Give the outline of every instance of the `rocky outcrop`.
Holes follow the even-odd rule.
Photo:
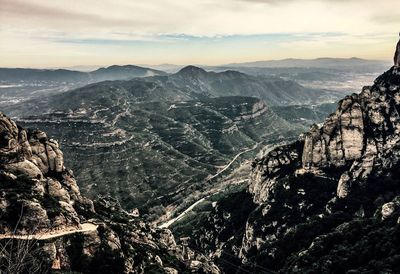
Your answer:
[[[273,150],[263,158],[254,162],[249,190],[252,194],[254,202],[259,204],[258,213],[254,212],[247,221],[241,249],[238,255],[246,263],[254,252],[264,252],[276,262],[279,250],[276,245],[294,231],[298,231],[300,224],[306,227],[312,218],[317,218],[313,223],[321,225],[322,230],[312,237],[329,232],[332,224],[326,225],[327,219],[334,223],[353,222],[353,216],[382,220],[386,220],[391,216],[398,216],[398,204],[389,200],[400,193],[397,175],[400,155],[399,147],[400,143],[400,71],[398,67],[393,67],[375,80],[374,85],[363,88],[361,93],[348,96],[339,102],[337,110],[327,118],[323,125],[315,125],[295,144]],[[387,200],[385,204],[377,203],[377,199]],[[336,214],[341,215],[342,220],[332,217]],[[376,212],[382,212],[380,216]]]
[[[250,176],[249,192],[253,194],[253,200],[257,203],[262,203],[268,200],[270,190],[274,186],[276,181],[286,174],[293,172],[299,167],[299,159],[301,159],[302,151],[302,146],[304,142],[300,140],[292,144],[278,147],[269,152],[267,156],[255,160],[252,165],[252,172]],[[269,178],[266,181],[265,178]]]
[[[14,231],[22,233],[31,232],[39,233],[49,230],[57,230],[78,227],[81,223],[76,209],[83,208],[93,212],[93,205],[91,201],[82,197],[76,182],[71,171],[66,169],[63,164],[63,155],[56,141],[47,138],[45,133],[37,130],[33,131],[27,131],[17,126],[12,120],[0,113],[0,175],[2,183],[1,204],[8,205],[2,208],[3,216],[0,229],[2,233],[8,233]]]
[[[394,59],[394,66],[396,67],[400,67],[400,41],[399,41],[396,48]]]
[[[218,268],[202,255],[192,252],[192,258],[188,259],[182,247],[176,244],[173,236],[170,231],[153,228],[138,218],[132,218],[120,205],[117,200],[109,198],[100,198],[94,202],[82,196],[72,172],[64,166],[63,154],[57,142],[48,138],[44,132],[37,130],[26,130],[18,126],[10,119],[0,112],[0,243],[2,247],[0,254],[0,272],[11,270],[10,265],[23,260],[17,255],[27,250],[17,250],[23,247],[29,248],[29,258],[20,271],[30,273],[33,268],[40,266],[41,273],[49,273],[51,269],[89,273],[175,273],[189,271],[197,271],[205,273],[219,273]],[[22,244],[31,236],[33,244]],[[7,244],[16,240],[18,244]],[[9,252],[10,258],[3,252]]]
[[[301,151],[294,152],[287,148],[278,148],[277,151],[284,150],[279,153],[285,155],[292,154],[297,155],[301,154],[301,159],[294,158],[300,166],[296,167],[296,174],[303,173],[311,173],[326,177],[331,177],[331,169],[341,170],[340,174],[335,172],[334,176],[340,175],[337,190],[338,197],[345,198],[353,188],[362,184],[368,177],[372,173],[387,167],[382,161],[400,142],[400,117],[398,111],[400,107],[399,75],[400,69],[393,68],[377,79],[374,85],[370,87],[365,87],[361,93],[348,96],[339,102],[338,109],[332,114],[327,119],[321,126],[314,125],[304,137],[304,144]],[[256,165],[250,190],[255,196],[255,202],[260,194],[265,192],[264,188],[269,184],[273,184],[274,174],[285,174],[283,170],[287,163],[291,163],[292,157],[281,159],[276,159],[276,151],[272,151],[260,163]],[[271,169],[275,171],[271,175]],[[265,163],[269,164],[264,167]]]

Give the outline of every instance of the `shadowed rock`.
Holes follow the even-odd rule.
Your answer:
[[[397,45],[395,54],[394,59],[394,64],[396,67],[400,67],[400,39]],[[399,34],[400,36],[400,33]]]

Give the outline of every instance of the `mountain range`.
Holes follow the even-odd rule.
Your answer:
[[[0,80],[13,82],[22,80],[27,81],[42,81],[65,82],[97,82],[107,80],[125,80],[137,77],[141,77],[157,75],[165,75],[166,73],[161,71],[143,67],[131,65],[120,66],[115,65],[104,68],[104,67],[90,72],[86,72],[63,69],[37,69],[15,68],[0,68]]]
[[[351,58],[327,58],[305,59],[287,58],[289,59],[276,60],[260,61],[240,63],[235,63],[224,65],[226,67],[260,67],[269,68],[273,67],[278,68],[329,68],[350,68],[353,70],[363,66],[379,66],[388,65],[389,62],[384,61],[380,60],[370,60],[353,57]]]

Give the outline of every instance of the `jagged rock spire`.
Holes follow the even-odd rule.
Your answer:
[[[394,66],[396,67],[400,67],[400,39],[399,42],[397,44],[396,50],[394,58]],[[399,35],[400,37],[400,32]]]

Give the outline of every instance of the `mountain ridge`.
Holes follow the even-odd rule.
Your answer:
[[[66,69],[44,69],[22,68],[0,68],[0,80],[5,81],[32,80],[41,81],[45,80],[50,81],[92,81],[113,80],[132,79],[130,78],[150,76],[149,73],[156,75],[166,75],[166,73],[162,71],[134,65],[127,65],[121,66],[117,65],[113,65],[108,67],[103,67],[89,72],[85,72]]]

